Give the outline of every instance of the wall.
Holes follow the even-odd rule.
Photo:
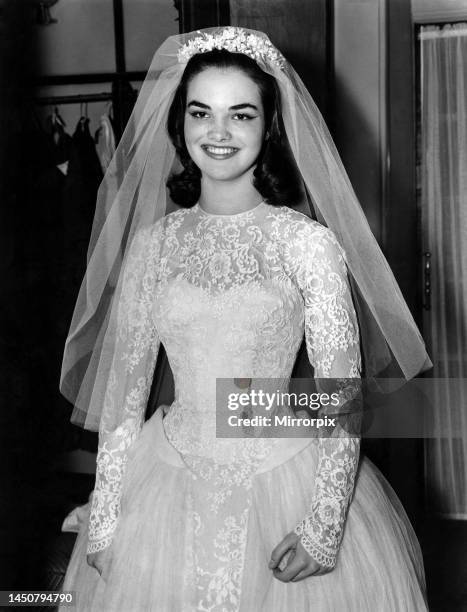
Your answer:
[[[424,22],[453,21],[467,19],[467,4],[466,0],[411,0],[413,18],[415,22]]]
[[[58,23],[47,26],[37,26],[37,44],[40,51],[40,74],[45,75],[63,75],[81,73],[112,72],[116,71],[115,60],[113,6],[113,0],[61,0],[49,10]],[[178,33],[178,13],[172,0],[123,0],[126,67],[127,71],[144,71],[148,68],[154,52],[167,36]],[[110,84],[78,85],[41,88],[39,95],[44,96],[110,92]],[[80,105],[62,105],[59,112],[66,122],[69,133],[73,131],[80,116]],[[99,117],[108,107],[108,102],[88,104],[88,111],[92,130],[97,129]],[[50,107],[40,110],[42,117],[50,113]],[[141,83],[133,83],[138,89]]]
[[[334,131],[335,140],[355,190],[377,239],[381,239],[381,207],[383,203],[384,176],[383,171],[386,137],[386,76],[385,4],[384,0],[334,0],[334,34],[335,108]]]

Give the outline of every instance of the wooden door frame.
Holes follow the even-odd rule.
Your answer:
[[[415,30],[410,5],[406,0],[387,0],[387,138],[387,160],[384,189],[381,245],[416,322],[423,334],[422,253],[420,234],[420,214],[417,195],[416,154],[417,149],[416,100],[417,83]],[[389,471],[388,476],[402,500],[412,521],[419,524],[423,522],[425,510],[424,497],[424,441],[420,439],[386,440],[386,457]]]

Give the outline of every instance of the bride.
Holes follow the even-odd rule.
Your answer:
[[[377,469],[359,454],[359,439],[339,426],[324,436],[273,438],[256,434],[238,439],[216,436],[216,417],[220,412],[216,381],[225,380],[230,391],[252,390],[259,381],[288,382],[303,335],[316,379],[338,380],[340,406],[358,377],[374,378],[386,368],[407,380],[429,365],[424,345],[396,283],[370,231],[321,116],[295,72],[263,33],[237,28],[216,28],[169,38],[156,53],[129,124],[100,189],[86,272],[66,345],[62,375],[62,392],[75,403],[74,422],[99,432],[96,483],[86,522],[82,525],[62,588],[76,592],[78,610],[297,612],[342,610],[402,612],[426,610],[422,559],[416,537],[398,499]],[[165,347],[175,379],[175,401],[143,422],[160,342]],[[275,415],[288,410],[276,404]],[[169,213],[172,201],[180,207]]]

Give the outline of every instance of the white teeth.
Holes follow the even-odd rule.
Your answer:
[[[230,154],[236,151],[236,148],[222,147],[207,146],[206,149],[209,152],[213,154],[221,155],[225,155]]]

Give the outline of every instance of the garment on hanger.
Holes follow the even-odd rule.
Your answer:
[[[38,438],[30,444],[49,448],[50,455],[76,447],[77,442],[74,436],[82,438],[82,433],[71,428],[62,414],[67,415],[69,404],[55,391],[60,372],[60,363],[71,312],[65,312],[63,297],[62,259],[63,249],[63,206],[66,175],[60,168],[67,164],[71,149],[71,136],[67,133],[65,123],[57,118],[59,113],[55,112],[42,121],[31,112],[31,126],[25,126],[21,144],[22,184],[11,190],[12,206],[22,205],[21,222],[15,233],[17,237],[21,236],[22,252],[17,256],[22,258],[20,273],[23,277],[20,303],[22,308],[17,309],[16,316],[21,323],[24,342],[21,349],[26,367],[23,385],[31,393],[24,405],[24,418],[28,420],[28,427]]]
[[[47,117],[46,124],[46,131],[49,135],[50,143],[52,151],[52,159],[61,172],[66,175],[67,171],[67,163],[69,159],[72,139],[70,135],[65,130],[66,125],[59,113],[57,108],[55,108],[52,114]]]
[[[100,125],[95,134],[95,139],[96,147],[103,173],[105,173],[115,152],[116,144],[112,120],[109,114],[105,113],[100,117]]]
[[[97,191],[103,175],[95,145],[89,129],[89,118],[81,117],[77,124],[72,140],[65,189],[63,206],[64,224],[65,249],[64,258],[68,267],[68,291],[72,300],[74,300],[86,267],[86,254],[93,220]]]

